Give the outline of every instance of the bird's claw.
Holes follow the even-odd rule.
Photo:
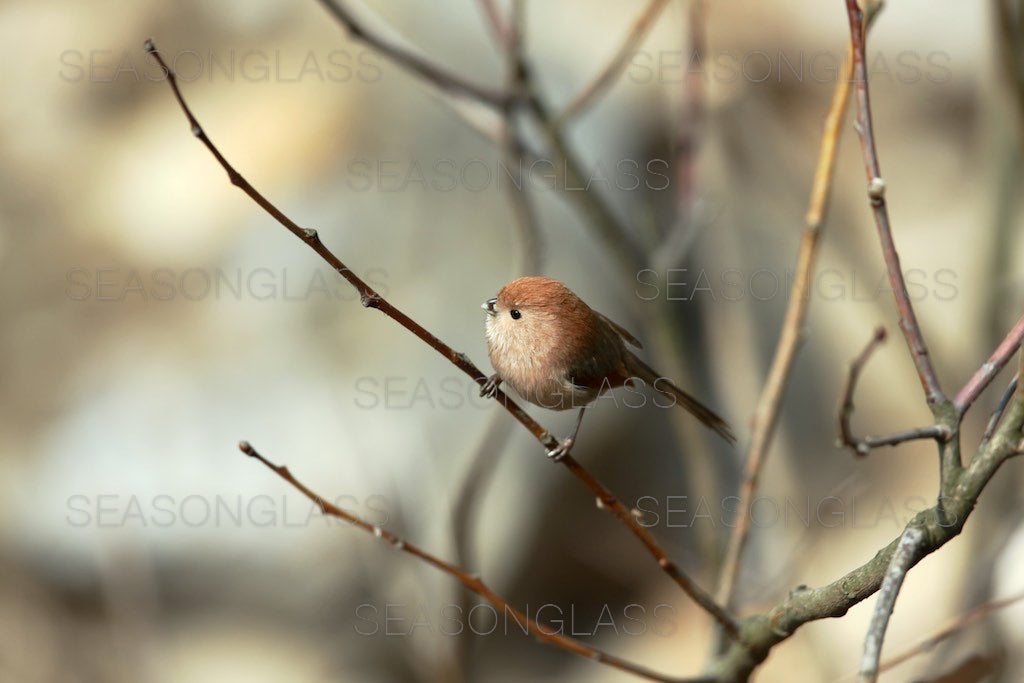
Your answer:
[[[574,438],[565,438],[559,442],[558,446],[548,451],[547,456],[555,463],[559,462],[569,454],[575,442]]]
[[[486,398],[493,398],[497,395],[498,388],[502,380],[497,373],[495,373],[488,377],[485,383],[481,384],[480,396]]]

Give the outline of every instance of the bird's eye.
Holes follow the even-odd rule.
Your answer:
[[[522,316],[521,312],[517,309],[511,309],[510,311],[510,315],[513,319],[517,320],[521,318]]]

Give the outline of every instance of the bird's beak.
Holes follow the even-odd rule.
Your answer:
[[[495,307],[496,303],[496,298],[492,298],[480,305],[489,315],[494,316],[496,315]]]

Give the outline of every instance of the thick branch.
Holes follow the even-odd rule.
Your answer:
[[[763,615],[749,618],[743,622],[740,640],[732,645],[713,668],[720,681],[744,681],[767,656],[774,646],[790,637],[802,625],[819,619],[844,616],[849,609],[878,590],[901,538],[896,538],[866,563],[825,586],[793,592],[790,597]],[[914,555],[911,566],[941,547],[960,533],[986,484],[1005,461],[1016,454],[1021,442],[1021,427],[1024,422],[1024,397],[1018,394],[1011,403],[1004,419],[986,448],[980,451],[959,478],[949,494],[942,497],[937,505],[917,514],[906,526],[922,528],[924,536],[919,552]]]

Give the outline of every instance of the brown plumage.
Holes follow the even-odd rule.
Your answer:
[[[487,310],[486,329],[489,355],[496,372],[481,393],[492,395],[501,381],[508,383],[527,401],[556,411],[578,407],[583,408],[607,390],[642,381],[668,396],[729,442],[735,441],[730,428],[723,419],[666,378],[662,377],[627,348],[627,344],[641,349],[641,343],[622,327],[592,309],[562,283],[546,277],[525,277],[510,282],[482,306]],[[573,442],[569,438],[566,452]]]

